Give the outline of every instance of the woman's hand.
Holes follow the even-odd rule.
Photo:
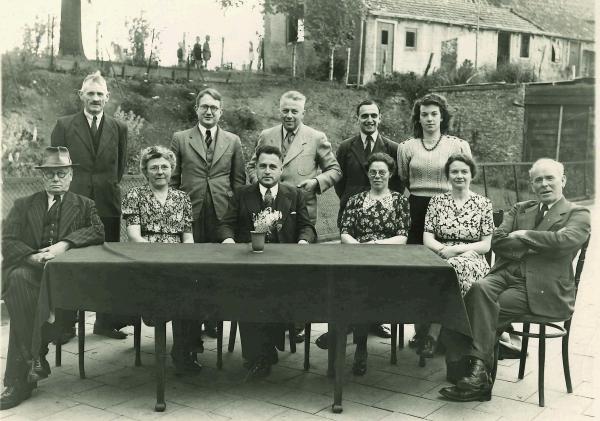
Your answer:
[[[480,255],[475,251],[473,250],[469,250],[459,255],[468,258],[476,258]]]
[[[442,248],[437,252],[442,258],[447,259],[459,255],[459,253],[454,246],[446,246]]]

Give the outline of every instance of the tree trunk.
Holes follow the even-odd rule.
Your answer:
[[[296,76],[296,68],[297,52],[296,48],[297,44],[296,42],[293,43],[292,52],[292,78],[295,78]]]
[[[85,58],[82,42],[81,25],[81,0],[61,0],[61,13],[60,32],[59,55],[67,55]]]
[[[335,48],[333,47],[332,46],[330,54],[329,67],[329,81],[333,81],[334,63],[334,58]]]

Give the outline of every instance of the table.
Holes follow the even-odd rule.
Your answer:
[[[72,250],[48,262],[45,268],[40,295],[38,323],[44,323],[53,308],[76,309],[118,314],[148,315],[155,320],[155,337],[157,373],[156,411],[165,411],[165,376],[166,342],[165,321],[173,319],[232,320],[255,322],[327,322],[336,325],[335,372],[333,412],[342,412],[342,387],[346,342],[346,325],[359,322],[443,322],[445,328],[470,336],[470,327],[454,271],[449,264],[425,247],[418,245],[329,245],[266,244],[264,253],[253,253],[249,244],[190,244],[106,243],[102,245]],[[33,349],[39,349],[39,337],[34,342]]]

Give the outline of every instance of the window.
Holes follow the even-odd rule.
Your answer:
[[[416,48],[416,30],[407,30],[406,32],[405,43],[405,47],[408,48]]]
[[[382,30],[381,33],[381,44],[384,45],[388,45],[388,35],[389,35],[387,30]]]
[[[554,41],[552,44],[551,51],[551,61],[555,63],[560,62],[561,60],[561,50],[560,45],[558,41]]]
[[[304,25],[303,21],[304,15],[304,9],[302,5],[293,13],[288,13],[286,20],[286,43],[293,43],[300,42],[304,41]]]
[[[521,38],[520,55],[521,58],[529,58],[530,52],[530,37],[532,37],[528,34],[521,34]]]

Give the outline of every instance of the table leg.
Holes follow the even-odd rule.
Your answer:
[[[165,397],[166,363],[166,322],[163,320],[155,320],[155,344],[156,366],[157,383],[155,411],[162,412],[166,409]]]
[[[334,323],[328,323],[328,334],[327,338],[328,342],[328,349],[327,347],[328,355],[328,361],[327,376],[331,378],[335,377],[335,370],[334,363],[335,359],[336,327]]]
[[[336,325],[335,344],[336,342],[335,351],[335,371],[334,394],[334,402],[331,410],[335,413],[340,413],[343,411],[342,404],[343,373],[344,373],[345,360],[347,333],[346,333],[347,329],[345,323],[339,323]]]

